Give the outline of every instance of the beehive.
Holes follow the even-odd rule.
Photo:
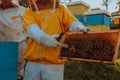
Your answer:
[[[76,16],[80,15],[83,16],[84,14],[84,12],[89,11],[89,8],[90,6],[84,2],[80,1],[76,1],[78,2],[74,2],[67,5],[68,8],[72,14]]]
[[[115,24],[120,24],[120,18],[113,18],[114,25]]]
[[[86,21],[87,25],[93,25],[100,24],[108,26],[110,26],[111,22],[111,19],[108,15],[104,14],[95,14],[91,15],[86,15]]]
[[[80,32],[76,32],[66,33],[63,37],[62,42],[66,44],[68,44],[69,47],[67,48],[61,48],[60,54],[59,58],[62,59],[81,60],[79,61],[81,61],[98,62],[110,64],[115,64],[116,62],[119,46],[119,35],[120,35],[119,31],[115,30],[111,30],[113,31],[107,31],[93,32],[89,32],[86,34],[84,34]]]
[[[94,11],[89,11],[85,12],[86,18],[86,23],[87,27],[88,27],[95,31],[102,31],[109,30],[110,29],[111,21],[111,17],[110,19],[111,15],[111,14],[104,10],[92,10]]]
[[[17,68],[18,54],[18,43],[16,42],[6,42],[0,41],[0,54],[1,52],[0,57],[0,80],[16,80],[17,78]]]
[[[86,26],[92,30],[93,31],[97,31],[95,32],[100,31],[106,31],[110,30],[110,27],[109,27],[105,25],[88,25]]]
[[[113,29],[120,29],[120,16],[115,16],[113,17],[112,18],[112,23],[110,28]]]

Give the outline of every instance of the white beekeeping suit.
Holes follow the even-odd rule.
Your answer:
[[[26,47],[26,44],[25,39],[26,39],[23,28],[23,22],[22,18],[25,8],[16,4],[16,2],[15,4],[13,0],[13,5],[15,6],[10,8],[4,9],[3,10],[0,3],[0,41],[5,41],[18,42],[19,44],[18,59],[18,75],[22,76],[23,75],[24,65],[24,61],[22,57],[22,55]],[[19,0],[15,0],[17,1]]]

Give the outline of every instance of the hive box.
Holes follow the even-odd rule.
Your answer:
[[[63,37],[61,41],[62,42],[66,44],[68,44],[69,47],[67,48],[61,48],[60,54],[59,57],[61,59],[65,59],[78,60],[82,61],[97,62],[105,63],[110,64],[115,64],[116,62],[119,46],[119,42],[120,38],[119,39],[120,33],[118,30],[110,30],[112,31],[107,31],[93,32],[89,32],[86,34],[80,32],[76,32],[66,33]]]
[[[16,80],[17,78],[17,62],[18,56],[17,58],[18,54],[18,43],[16,42],[4,42],[0,41],[0,80]]]
[[[89,11],[90,6],[86,3],[82,1],[75,1],[77,2],[73,2],[69,4],[67,4],[67,6],[71,13],[76,16],[80,15],[83,16],[84,14],[84,12]]]
[[[100,24],[105,25],[109,27],[111,23],[111,19],[108,15],[104,14],[94,14],[90,15],[86,15],[86,24],[89,25],[95,25]]]
[[[109,31],[110,29],[111,28],[105,25],[88,25],[86,26],[92,30],[93,31],[97,31],[95,32],[102,31]]]
[[[86,11],[84,14],[86,15],[86,24],[89,25],[99,25],[97,24],[101,25],[99,24],[104,25],[105,25],[109,27],[111,23],[111,14],[105,10],[94,10],[90,11]]]

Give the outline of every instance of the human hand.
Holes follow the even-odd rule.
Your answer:
[[[39,40],[42,45],[43,43],[43,45],[51,48],[55,48],[59,46],[67,48],[67,45],[59,42],[58,40],[57,42],[57,38],[60,36],[56,34],[51,36],[47,34],[45,34],[41,36]]]
[[[86,33],[93,30],[91,30],[91,29],[86,27],[85,31],[84,29],[79,29],[79,33],[81,30],[81,32]]]
[[[80,32],[80,31],[84,33],[88,33],[86,32],[91,31],[91,29],[86,27],[80,22],[73,22],[70,26],[69,31],[72,32]]]

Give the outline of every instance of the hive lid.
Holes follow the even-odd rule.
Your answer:
[[[88,15],[101,14],[105,14],[111,17],[111,14],[105,10],[94,10],[90,11],[86,11],[84,14],[84,15]]]

